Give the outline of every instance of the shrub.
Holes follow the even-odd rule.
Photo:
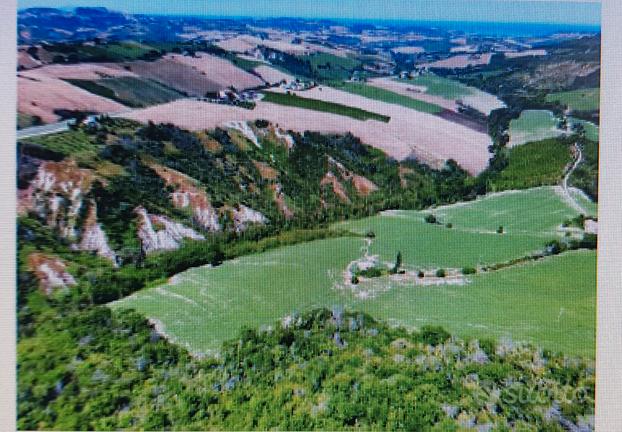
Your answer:
[[[447,223],[446,226],[446,228],[451,229],[453,228],[453,224],[451,223]]]
[[[257,119],[255,122],[255,126],[262,129],[266,128],[269,126],[269,122],[267,120],[263,119]]]
[[[498,235],[499,234],[503,234],[504,233],[504,229],[503,226],[499,226],[497,230]]]
[[[358,272],[358,275],[369,278],[379,277],[383,275],[383,270],[377,267],[372,267]]]
[[[419,279],[420,278],[423,278],[425,276],[424,272],[420,270],[417,275]]]
[[[374,231],[370,230],[364,235],[368,238],[375,238],[376,235],[375,235]]]
[[[426,219],[424,219],[426,223],[435,224],[437,223],[437,219],[435,215],[431,214],[428,215],[424,218]]]
[[[444,278],[446,276],[446,272],[445,269],[441,268],[436,271],[436,276],[442,278]]]
[[[446,330],[439,326],[423,326],[419,335],[417,335],[417,339],[418,339],[423,343],[435,346],[445,342],[450,338],[450,334]]]
[[[462,270],[462,273],[465,275],[474,274],[478,271],[475,268],[471,267],[464,267]]]

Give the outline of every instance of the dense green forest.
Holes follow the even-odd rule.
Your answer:
[[[197,359],[161,338],[143,318],[130,310],[115,314],[105,307],[85,308],[32,295],[29,312],[37,317],[29,326],[20,326],[18,389],[19,429],[236,429],[307,429],[460,430],[471,427],[549,431],[562,431],[565,424],[588,422],[593,414],[594,370],[590,365],[507,341],[463,341],[452,337],[441,328],[425,327],[418,332],[389,327],[364,314],[339,310],[317,310],[293,316],[269,329],[243,329],[237,339],[224,344],[219,358]]]

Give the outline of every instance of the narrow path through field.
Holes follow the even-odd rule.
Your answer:
[[[573,145],[577,155],[573,164],[567,171],[563,179],[562,183],[562,187],[564,198],[572,208],[581,214],[585,214],[589,213],[572,197],[568,188],[568,181],[570,177],[574,171],[581,162],[583,157],[581,149],[577,142]]]

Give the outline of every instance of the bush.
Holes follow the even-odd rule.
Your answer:
[[[464,267],[462,270],[462,274],[467,275],[471,274],[475,274],[477,271],[475,268],[471,267]]]
[[[269,122],[267,120],[263,119],[257,119],[255,122],[255,126],[258,128],[263,129],[268,127],[269,126]]]
[[[364,235],[368,238],[375,238],[376,235],[375,235],[374,231],[370,230]]]
[[[379,277],[383,275],[383,270],[377,267],[372,267],[367,269],[359,271],[358,275],[369,278]]]
[[[420,278],[423,278],[425,276],[424,272],[420,270],[417,275],[419,279]]]
[[[504,229],[503,226],[499,226],[497,230],[498,235],[499,234],[503,234],[504,233]]]
[[[428,215],[424,218],[426,219],[424,219],[426,223],[435,224],[437,223],[437,219],[435,215],[431,214]]]
[[[436,276],[442,278],[444,278],[446,275],[446,270],[441,268],[436,271]]]
[[[450,338],[450,334],[443,328],[439,326],[423,326],[419,335],[417,335],[417,339],[423,343],[435,346],[445,342]]]
[[[451,229],[453,228],[453,224],[451,223],[447,223],[446,226],[446,228]]]

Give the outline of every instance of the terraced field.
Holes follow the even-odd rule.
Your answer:
[[[356,286],[348,286],[344,279],[346,269],[351,262],[362,257],[365,249],[365,239],[346,237],[299,244],[233,260],[214,268],[206,267],[192,269],[175,276],[169,283],[142,291],[112,304],[112,308],[134,308],[151,318],[172,339],[196,353],[206,353],[217,348],[222,341],[234,337],[242,326],[260,327],[295,312],[318,306],[339,306],[367,311],[375,316],[409,326],[419,326],[430,323],[442,325],[459,335],[497,338],[507,336],[571,354],[594,356],[595,302],[595,252],[579,251],[497,271],[468,276],[461,285],[424,285],[389,278],[380,280],[384,288],[368,299],[357,295]],[[443,223],[452,222],[453,228],[425,223],[423,219],[430,212],[400,211],[338,225],[360,232],[374,229],[375,237],[371,243],[370,253],[380,255],[380,260],[393,261],[397,249],[402,252],[405,268],[468,266],[486,262],[499,262],[541,249],[547,241],[558,236],[557,228],[566,218],[577,215],[557,194],[553,188],[539,188],[525,191],[493,195],[477,201],[439,208],[432,211]],[[495,232],[499,225],[504,225],[504,235]]]

